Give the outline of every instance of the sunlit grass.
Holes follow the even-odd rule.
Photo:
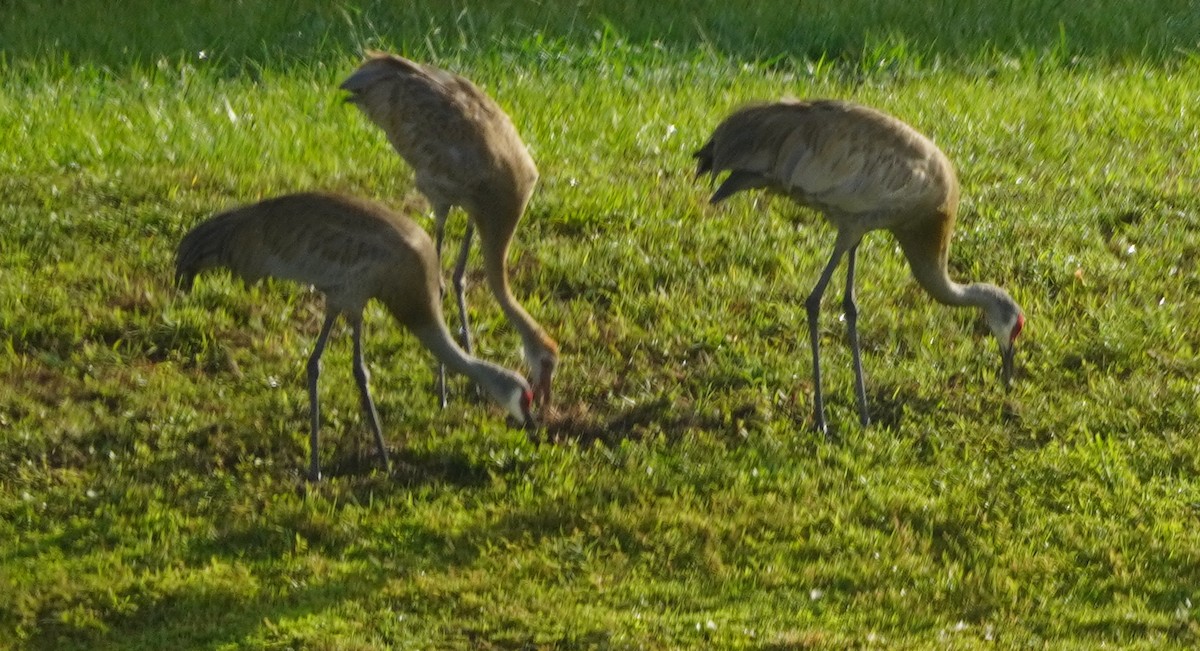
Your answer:
[[[557,12],[526,2],[420,6],[404,21],[386,3],[336,10],[297,2],[285,12],[260,3],[128,11],[145,29],[100,29],[105,3],[37,13],[23,4],[0,30],[0,224],[0,466],[0,623],[14,646],[33,648],[727,648],[1195,646],[1198,525],[1200,319],[1195,262],[1200,245],[1199,66],[1184,3],[1154,2],[1155,11],[1101,12],[1085,3],[964,3],[804,5],[807,21],[784,20],[776,3],[740,13],[722,3],[695,5],[693,20],[656,3],[575,3]],[[215,273],[181,296],[170,286],[173,249],[188,227],[226,206],[299,189],[324,188],[380,199],[428,223],[409,170],[335,89],[365,46],[383,45],[457,69],[486,87],[513,116],[543,174],[510,260],[517,293],[564,348],[555,407],[538,442],[504,426],[501,412],[458,383],[448,410],[435,408],[431,358],[378,307],[367,310],[367,354],[386,437],[399,466],[391,477],[379,472],[357,406],[345,331],[330,346],[322,379],[324,483],[301,481],[308,448],[304,363],[322,319],[320,298],[287,282],[248,287]],[[958,166],[964,199],[951,255],[952,275],[1005,285],[1029,315],[1011,394],[996,381],[999,358],[977,315],[936,305],[915,284],[889,235],[869,235],[860,255],[859,305],[873,427],[858,428],[843,324],[831,299],[822,322],[832,441],[813,436],[804,300],[830,252],[832,229],[783,199],[745,193],[712,208],[691,156],[723,114],[745,101],[786,96],[850,98],[894,113],[932,136]],[[475,261],[469,298],[481,355],[517,368],[519,344],[484,286]]]

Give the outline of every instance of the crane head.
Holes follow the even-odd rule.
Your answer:
[[[532,409],[534,394],[528,383],[518,374],[506,369],[501,369],[497,367],[495,372],[500,376],[493,386],[486,386],[501,405],[503,405],[508,413],[516,422],[520,426],[531,430],[537,428],[537,423],[532,414]]]
[[[989,327],[998,343],[1002,360],[1001,377],[1006,387],[1010,389],[1014,372],[1016,341],[1025,326],[1025,316],[1015,301],[1002,290],[996,287],[994,299],[985,309],[985,316]]]
[[[531,375],[530,382],[533,388],[533,398],[536,403],[543,408],[548,407],[551,401],[551,386],[553,373],[556,365],[556,361],[548,358],[543,358],[538,364],[534,366]]]
[[[551,389],[552,379],[557,366],[559,354],[557,344],[542,332],[540,337],[533,341],[527,342],[524,353],[526,362],[530,370],[530,385],[532,386],[534,402],[543,409],[549,406],[551,402]]]
[[[537,428],[537,423],[532,414],[533,394],[532,390],[528,388],[522,388],[520,391],[514,392],[506,406],[511,416],[523,427],[531,430]]]

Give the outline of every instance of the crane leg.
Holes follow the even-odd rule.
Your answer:
[[[366,415],[373,433],[379,454],[385,470],[389,469],[389,461],[376,409],[370,394],[368,386],[369,375],[363,359],[362,348],[362,324],[361,315],[352,321],[353,353],[353,364],[354,376],[360,392],[363,411]]]
[[[861,424],[865,427],[871,422],[869,417],[857,327],[858,310],[855,300],[854,282],[856,257],[858,244],[857,242],[848,250],[847,263],[847,278],[843,304],[843,308],[847,321],[849,342],[851,347],[855,376],[855,386]]]
[[[839,240],[835,247],[831,257],[812,292],[805,301],[806,305],[812,357],[814,393],[814,427],[824,435],[828,435],[828,427],[825,419],[819,357],[819,326],[818,322],[821,300],[828,284],[843,254],[846,249]]]
[[[439,298],[444,298],[445,290],[444,279],[441,274],[441,255],[444,238],[445,223],[449,213],[449,206],[435,206],[435,236],[436,252],[439,265]],[[439,363],[437,373],[437,382],[440,408],[445,409],[447,405],[447,393],[445,368],[444,364]]]
[[[473,225],[468,221],[463,237],[462,244],[452,280],[456,295],[462,326],[460,333],[461,345],[468,354],[473,354],[470,338],[470,332],[465,300],[465,274],[473,232]]]
[[[311,481],[320,481],[318,442],[318,436],[320,420],[317,384],[320,373],[320,360],[326,345],[337,315],[331,312],[327,315],[307,365],[308,388],[310,403],[310,462],[309,477]]]

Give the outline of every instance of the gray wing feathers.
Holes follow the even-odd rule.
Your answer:
[[[501,143],[510,147],[523,146],[503,111],[481,91],[465,79],[432,66],[419,64],[393,55],[377,55],[365,62],[340,85],[351,94],[350,101],[358,106],[370,120],[383,130],[391,144],[415,171],[418,187],[436,204],[448,205],[456,203],[463,193],[483,182],[494,167],[501,153],[492,149]],[[504,138],[496,138],[491,131],[502,129]]]
[[[851,214],[888,205],[898,207],[928,200],[923,194],[936,185],[929,183],[929,174],[942,166],[936,146],[902,122],[871,109],[834,101],[807,102],[794,102],[749,106],[733,113],[717,127],[711,140],[695,155],[699,160],[699,173],[730,170],[731,174],[713,197],[714,202],[745,188],[773,187],[804,203]]]

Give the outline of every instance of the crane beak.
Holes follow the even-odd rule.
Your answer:
[[[535,401],[539,406],[543,410],[549,407],[551,402],[551,390],[549,381],[547,380],[540,383],[535,389]]]
[[[534,401],[543,411],[551,405],[551,385],[554,368],[552,363],[547,362],[543,362],[541,366],[541,371],[534,382],[533,390],[534,392]]]
[[[524,419],[522,423],[520,423],[520,427],[526,431],[526,432],[531,434],[535,432],[539,429],[539,423],[535,416],[528,410],[523,413]]]
[[[1007,346],[1001,346],[1002,365],[1001,373],[1001,377],[1006,389],[1011,390],[1013,376],[1015,363],[1015,345],[1010,344]]]

